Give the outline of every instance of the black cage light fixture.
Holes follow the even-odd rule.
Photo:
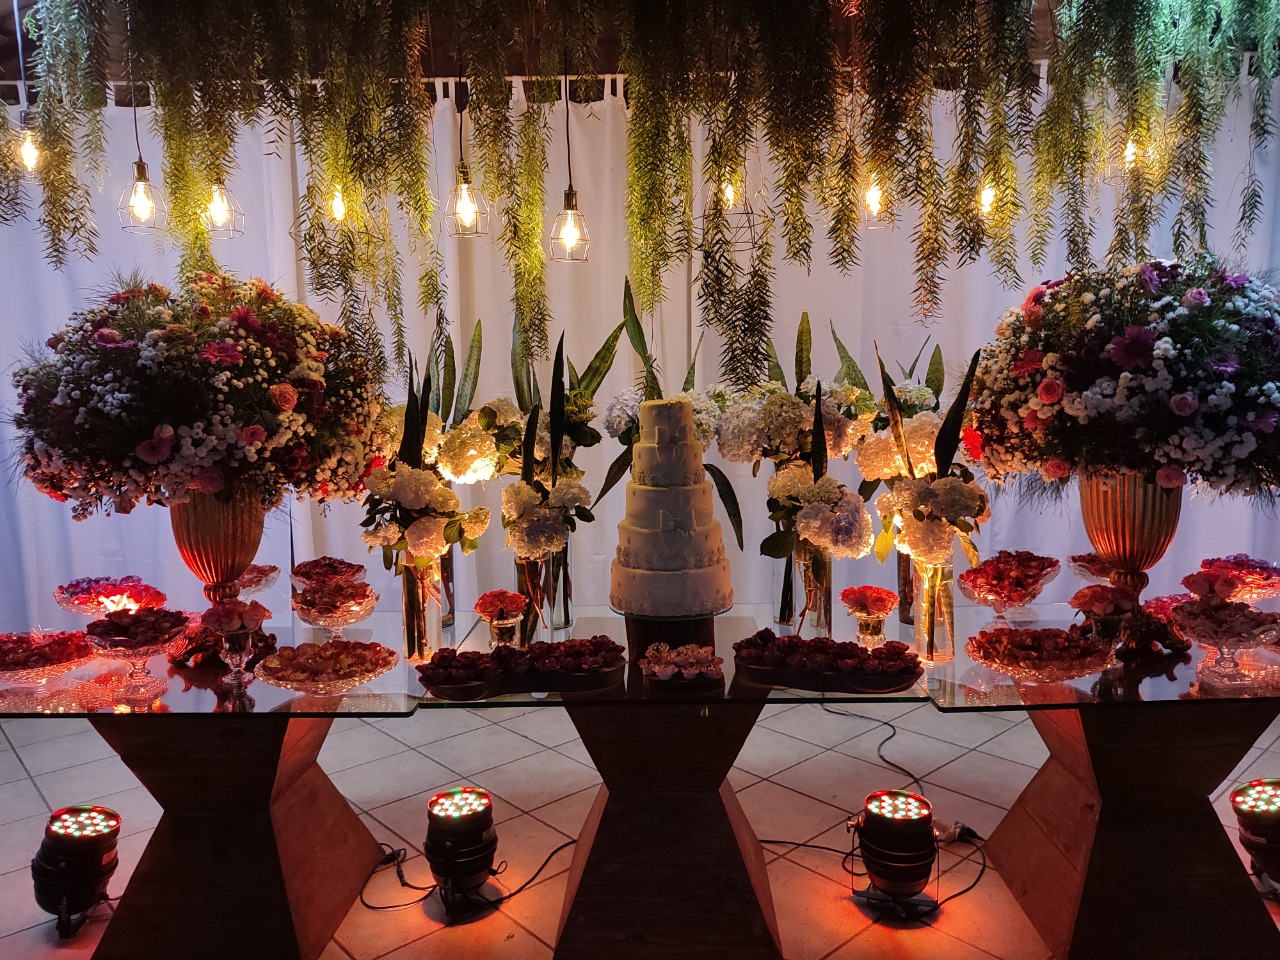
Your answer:
[[[459,163],[456,170],[456,182],[450,193],[446,210],[449,235],[458,238],[485,237],[489,232],[489,211],[486,199],[473,182],[469,166],[465,158],[466,137],[465,128],[466,109],[469,97],[469,89],[459,77],[453,84],[453,101],[458,117],[459,139]]]
[[[428,805],[428,822],[424,851],[448,918],[472,912],[478,900],[478,892],[495,872],[494,865],[497,842],[491,793],[477,787],[465,786],[443,791],[432,797]]]
[[[19,72],[19,134],[17,144],[17,155],[24,172],[23,179],[34,180],[40,158],[40,151],[36,143],[34,127],[34,116],[29,108],[27,79],[25,71],[25,55],[23,45],[23,29],[18,0],[13,0],[13,4]]]
[[[59,809],[51,814],[41,845],[31,865],[35,897],[40,908],[58,918],[56,927],[60,937],[66,939],[75,935],[84,922],[82,915],[107,898],[106,887],[118,864],[117,845],[119,839],[121,819],[117,812],[103,806],[78,805]]]
[[[139,131],[137,105],[139,90],[134,81],[133,68],[133,44],[131,32],[131,16],[126,16],[126,67],[133,127],[137,157],[133,164],[133,180],[125,187],[118,204],[118,215],[121,228],[127,233],[155,234],[163,223],[165,208],[162,197],[150,180],[148,166],[143,158]]]

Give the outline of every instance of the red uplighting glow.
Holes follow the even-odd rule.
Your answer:
[[[59,605],[70,612],[100,618],[108,613],[119,611],[135,612],[143,608],[162,608],[167,599],[164,593],[132,576],[119,578],[101,577],[76,580],[58,587],[54,595]]]
[[[1280,814],[1280,779],[1259,779],[1240,785],[1231,792],[1231,801],[1233,808],[1240,812],[1258,814]]]
[[[868,795],[865,802],[865,808],[868,813],[894,820],[917,820],[931,817],[931,806],[923,796],[900,790],[882,790]]]
[[[74,806],[60,809],[52,814],[48,826],[48,831],[54,835],[62,837],[88,838],[104,836],[118,830],[120,823],[119,815],[115,811],[99,806]]]
[[[434,796],[429,803],[429,812],[435,816],[457,818],[482,811],[491,805],[492,797],[487,791],[473,787],[460,787],[444,791]]]

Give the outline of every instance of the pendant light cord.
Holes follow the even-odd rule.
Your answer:
[[[462,55],[461,48],[457,47],[455,54],[455,64],[457,71],[453,99],[459,118],[459,152],[460,164],[465,164],[465,149],[464,116],[466,104],[460,100],[463,80],[462,73]],[[467,100],[469,101],[469,90],[468,88]]]
[[[139,164],[143,161],[140,139],[137,110],[137,93],[133,73],[133,63],[134,51],[132,42],[131,27],[132,3],[126,7],[126,67],[132,113],[133,130],[137,149]]]
[[[568,182],[568,190],[573,191],[572,170],[572,159],[570,133],[570,96],[567,47],[563,52],[564,93],[566,108],[566,147]]]
[[[24,111],[29,109],[27,79],[25,69],[25,58],[23,48],[23,29],[19,6],[19,0],[13,0],[13,9],[15,20],[15,28],[20,76],[20,109]]]

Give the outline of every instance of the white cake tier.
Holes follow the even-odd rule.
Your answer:
[[[624,567],[639,570],[674,571],[709,567],[725,561],[725,550],[719,521],[712,519],[709,524],[693,529],[674,528],[654,530],[637,527],[625,520],[619,524],[619,543],[616,557]]]
[[[653,530],[674,528],[691,530],[707,526],[713,519],[712,484],[708,479],[699,483],[676,487],[647,486],[631,481],[626,485],[626,521],[635,527]]]
[[[641,402],[639,411],[640,441],[651,444],[662,444],[674,442],[688,442],[696,439],[694,428],[691,403],[684,400],[650,400]]]
[[[733,591],[729,564],[726,560],[704,568],[666,571],[634,569],[614,560],[611,573],[611,605],[622,612],[643,616],[659,617],[700,616],[721,613],[733,606]]]
[[[632,475],[635,482],[643,485],[661,487],[687,486],[699,483],[705,479],[705,472],[702,461],[702,445],[696,441],[677,441],[657,445],[640,441],[633,445],[633,458]]]

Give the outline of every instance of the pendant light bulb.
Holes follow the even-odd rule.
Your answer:
[[[471,181],[468,165],[463,160],[458,166],[455,186],[450,193],[447,209],[450,235],[454,237],[479,237],[488,235],[488,207],[484,197]]]
[[[979,205],[982,216],[990,216],[994,210],[996,198],[996,191],[994,186],[987,182],[983,187],[979,196]]]
[[[736,188],[731,180],[724,180],[721,190],[724,206],[728,209],[732,209],[736,203]]]
[[[231,216],[230,204],[227,199],[225,189],[221,184],[215,183],[212,189],[211,199],[207,208],[207,216],[210,223],[214,226],[220,228],[225,227],[229,221]]]
[[[346,206],[341,186],[336,186],[332,196],[330,209],[333,219],[337,222],[344,222],[346,214]]]
[[[223,181],[215,181],[211,188],[210,199],[203,213],[203,219],[212,239],[227,239],[241,236],[244,232],[244,213],[236,197]]]
[[[567,262],[586,262],[589,245],[589,236],[585,220],[577,206],[576,191],[570,188],[565,191],[564,206],[557,217],[550,236],[550,253],[552,261]]]
[[[1133,140],[1129,138],[1123,153],[1123,166],[1126,171],[1132,171],[1137,162],[1138,152],[1137,146]]]
[[[147,164],[140,159],[133,164],[134,173],[133,180],[122,193],[118,209],[120,224],[123,230],[132,233],[152,233],[157,230],[164,212],[163,203],[149,177]]]
[[[39,151],[35,143],[33,131],[24,129],[22,136],[22,140],[19,150],[19,155],[27,174],[34,174],[39,157]]]
[[[879,217],[883,208],[883,191],[876,180],[873,175],[865,195],[865,200],[868,213],[873,217]]]

